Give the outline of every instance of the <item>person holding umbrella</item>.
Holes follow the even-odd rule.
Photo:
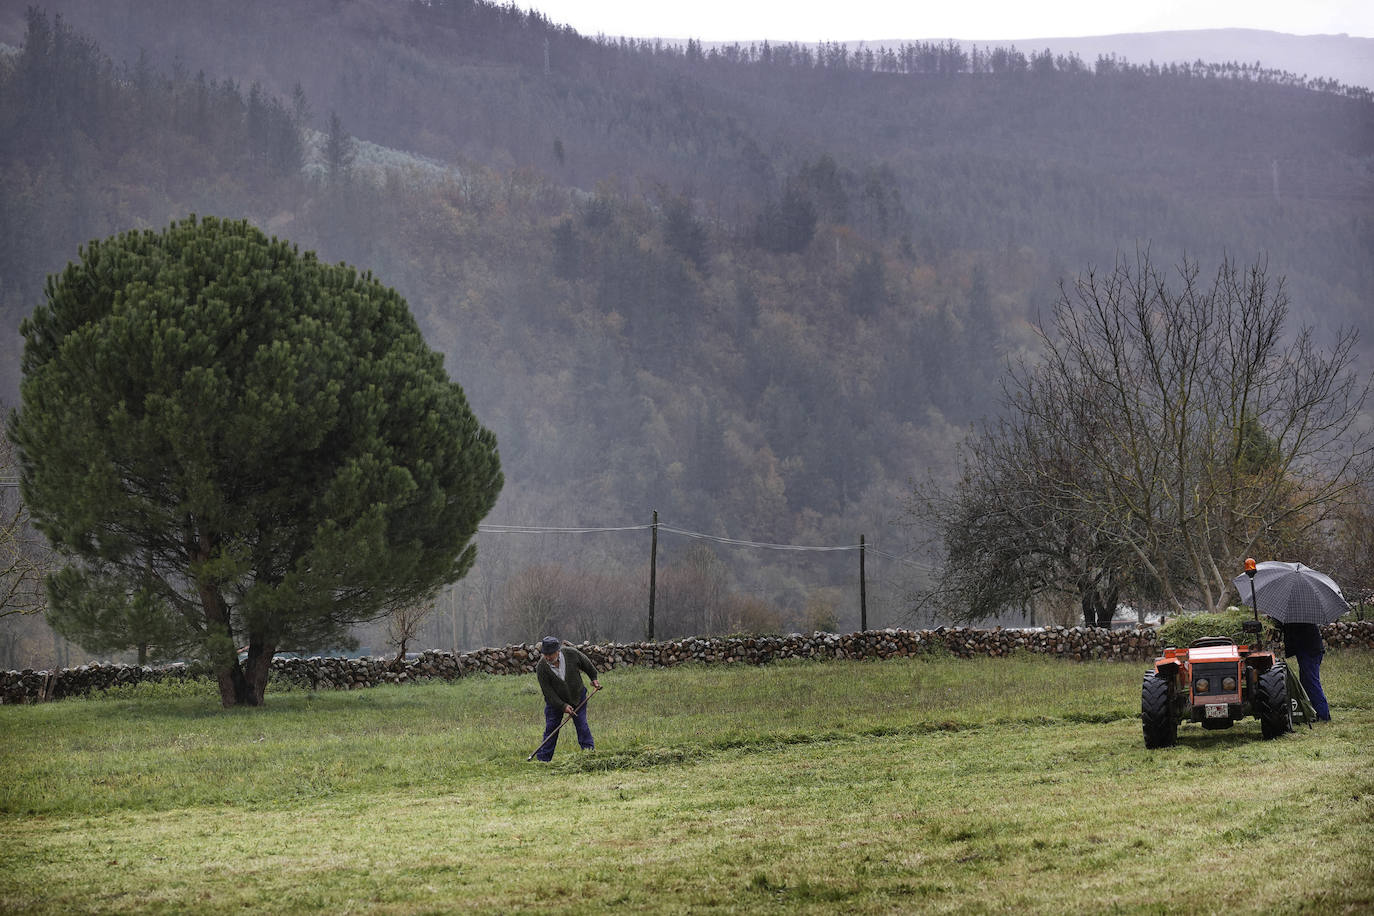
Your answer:
[[[1234,583],[1244,600],[1248,579],[1250,603],[1257,616],[1261,611],[1278,622],[1283,629],[1286,657],[1297,656],[1299,678],[1319,721],[1330,721],[1329,705],[1320,680],[1320,670],[1324,648],[1319,626],[1336,620],[1350,609],[1339,586],[1329,577],[1300,563],[1265,561],[1257,564],[1252,558],[1246,558],[1244,575],[1236,577]]]
[[[581,673],[588,675],[594,688],[600,690],[598,672],[588,657],[572,646],[563,646],[557,637],[547,636],[540,642],[541,659],[536,665],[536,675],[545,700],[545,715],[546,725],[543,744],[530,756],[544,762],[550,761],[556,747],[558,733],[565,721],[565,715],[573,720],[580,748],[590,751],[594,748],[594,742],[587,718],[586,704],[589,698]]]

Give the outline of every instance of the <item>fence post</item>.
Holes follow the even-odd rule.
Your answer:
[[[655,625],[654,621],[656,592],[656,563],[658,520],[658,512],[654,509],[651,533],[651,552],[648,609],[647,640],[652,642],[655,637]]]
[[[860,631],[867,631],[866,592],[865,561],[865,536],[861,533],[859,545],[860,603],[861,618],[860,623]]]

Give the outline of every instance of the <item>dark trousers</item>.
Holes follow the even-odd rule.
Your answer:
[[[1324,652],[1297,651],[1295,655],[1299,668],[1299,679],[1319,720],[1330,721],[1329,706],[1320,682],[1320,668]]]
[[[536,759],[546,762],[550,761],[554,753],[558,738],[556,733],[564,716],[564,707],[546,704],[544,712],[546,721],[544,735],[545,741],[535,755]],[[577,711],[572,718],[580,747],[590,751],[594,746],[593,737],[588,723],[586,701],[587,694],[584,688],[578,703],[575,707]]]

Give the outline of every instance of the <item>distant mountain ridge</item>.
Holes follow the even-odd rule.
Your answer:
[[[1159,63],[1226,62],[1259,63],[1265,68],[1285,71],[1304,77],[1333,79],[1348,85],[1374,89],[1374,38],[1345,35],[1297,35],[1263,30],[1235,28],[1223,29],[1114,34],[1083,37],[1046,37],[1022,39],[847,39],[840,42],[851,48],[895,47],[920,41],[953,41],[967,50],[976,47],[1015,47],[1024,52],[1038,52],[1048,49],[1056,55],[1076,54],[1090,67],[1099,56],[1113,56],[1138,64]],[[733,42],[703,42],[704,47],[727,45]]]
[[[1263,67],[1282,70],[1311,78],[1331,78],[1348,85],[1374,88],[1374,39],[1344,35],[1298,35],[1251,29],[1218,29],[1109,35],[1079,38],[1056,38],[1034,39],[1016,42],[1019,47],[1040,50],[1047,47],[1056,54],[1074,53],[1090,64],[1100,55],[1116,55],[1136,63],[1181,63],[1202,60],[1212,62],[1259,62]]]

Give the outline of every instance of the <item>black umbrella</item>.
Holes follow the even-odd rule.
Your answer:
[[[1262,613],[1284,623],[1300,623],[1325,624],[1333,622],[1350,610],[1338,585],[1329,576],[1298,563],[1278,561],[1265,561],[1256,564],[1253,578],[1248,571],[1232,580],[1243,600],[1252,605],[1257,613]]]

